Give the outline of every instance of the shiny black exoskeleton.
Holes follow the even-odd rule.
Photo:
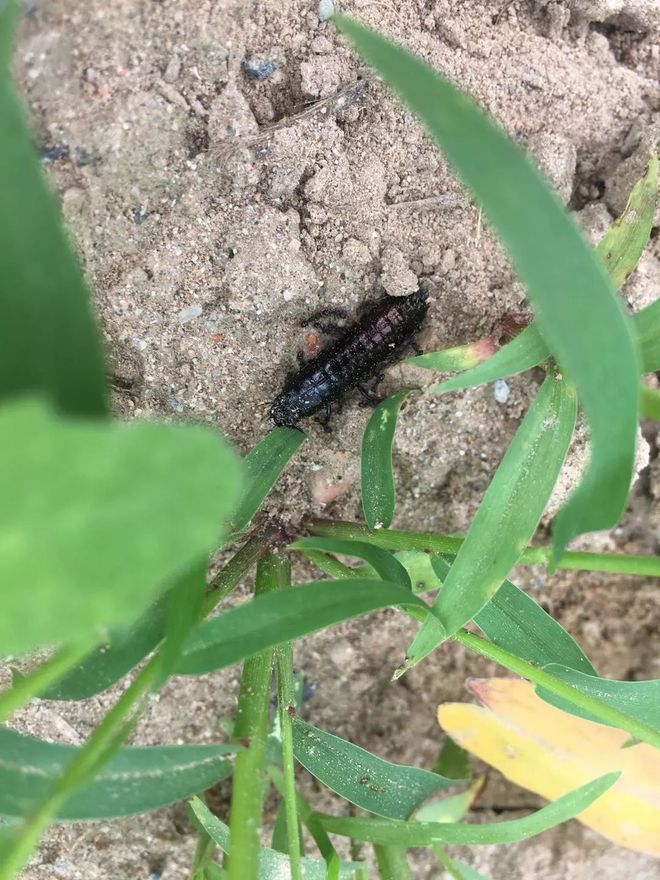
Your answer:
[[[352,325],[332,344],[307,363],[289,379],[271,406],[271,416],[276,425],[295,427],[301,419],[323,409],[329,417],[331,402],[340,399],[348,391],[378,377],[384,368],[399,359],[406,347],[413,344],[413,338],[423,323],[428,307],[426,292],[419,290],[410,295],[399,297],[388,296],[375,302],[359,321]]]

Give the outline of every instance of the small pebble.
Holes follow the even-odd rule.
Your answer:
[[[50,163],[69,156],[69,147],[63,143],[50,148],[46,148],[41,151],[41,159],[44,164]]]
[[[168,404],[173,411],[180,414],[184,412],[184,407],[182,403],[178,400],[174,398],[168,400]]]
[[[189,322],[202,315],[202,305],[196,304],[180,311],[178,315],[178,319],[181,324]]]
[[[510,389],[506,381],[499,379],[494,382],[494,397],[496,401],[501,404],[506,404],[510,396]]]
[[[178,79],[181,68],[181,58],[177,55],[173,55],[169,61],[163,75],[164,82],[173,83]]]
[[[243,62],[243,68],[248,76],[254,79],[263,80],[272,76],[276,71],[278,66],[276,62],[264,59],[251,57],[247,59]]]
[[[323,22],[329,19],[333,16],[335,11],[334,6],[333,0],[319,0],[319,20]]]

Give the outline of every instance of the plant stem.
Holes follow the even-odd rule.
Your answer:
[[[43,832],[53,820],[73,789],[84,783],[115,750],[133,728],[127,721],[129,714],[151,685],[158,671],[158,657],[156,656],[142,669],[77,754],[61,777],[57,780],[48,796],[44,798],[32,815],[26,818],[10,835],[0,854],[0,880],[10,880],[20,869],[29,857]]]
[[[295,771],[292,724],[290,710],[296,711],[293,690],[293,670],[292,647],[290,642],[276,648],[276,660],[278,695],[278,706],[282,745],[283,781],[283,793],[287,826],[288,848],[291,870],[291,880],[302,880],[302,873],[297,796],[295,782]],[[284,588],[290,586],[290,571],[287,570]]]
[[[448,874],[456,880],[465,880],[464,876],[456,866],[453,861],[446,852],[443,847],[436,845],[431,848],[433,853],[443,866]]]
[[[49,686],[62,677],[81,661],[92,650],[93,645],[88,644],[83,646],[65,648],[59,651],[46,661],[33,669],[23,677],[13,683],[10,689],[0,695],[0,724],[6,720],[32,698],[47,690]]]
[[[318,568],[325,573],[337,579],[346,578],[353,578],[357,576],[360,569],[352,569],[342,563],[333,556],[320,551],[306,550],[297,550]]]
[[[374,845],[374,849],[379,870],[381,880],[413,880],[413,876],[410,869],[404,847]]]
[[[660,749],[660,734],[648,725],[633,718],[593,697],[584,694],[562,680],[484,639],[465,630],[459,630],[454,639],[482,656],[494,661],[505,668],[528,680],[596,717],[602,723],[625,730],[637,739]]]
[[[247,746],[236,758],[234,770],[230,825],[231,851],[228,860],[229,880],[257,880],[263,803],[266,791],[265,762],[273,660],[273,649],[267,649],[245,660],[244,664],[233,739]],[[258,561],[255,592],[258,597],[278,589],[283,568],[289,564],[284,557],[272,554]]]
[[[238,586],[245,575],[258,560],[263,557],[279,536],[279,529],[271,527],[254,532],[246,542],[231,558],[224,567],[220,570],[209,584],[202,606],[201,618],[204,618]]]
[[[418,550],[456,556],[465,538],[386,529],[373,530],[359,523],[327,520],[315,520],[310,527],[313,535],[367,541],[389,550]],[[557,564],[557,568],[604,572],[655,577],[660,577],[660,556],[629,556],[622,554],[606,554],[568,551],[562,554]],[[552,547],[530,547],[523,551],[519,564],[548,564],[552,558]]]

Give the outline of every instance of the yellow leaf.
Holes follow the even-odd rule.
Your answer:
[[[660,752],[646,743],[624,747],[629,738],[625,732],[572,716],[543,702],[535,693],[533,685],[524,680],[495,678],[472,681],[469,687],[485,706],[450,703],[439,706],[438,718],[442,727],[457,743],[500,771],[510,780],[553,801],[567,792],[609,771],[622,770],[622,776],[614,786],[579,816],[579,821],[621,845],[645,853],[660,856]]]

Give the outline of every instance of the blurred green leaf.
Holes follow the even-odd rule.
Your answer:
[[[467,814],[474,799],[473,792],[470,789],[424,805],[414,814],[414,819],[419,822],[456,823],[461,821]]]
[[[297,761],[328,788],[355,805],[377,815],[399,819],[406,819],[430,796],[438,791],[456,786],[457,780],[443,777],[439,774],[413,767],[395,764],[380,758],[352,743],[317,728],[295,717],[293,721],[294,753]]]
[[[459,780],[466,780],[471,778],[472,774],[470,759],[468,752],[447,736],[444,742],[437,759],[434,771],[448,778]]]
[[[477,871],[469,865],[460,860],[454,860],[454,864],[458,869],[462,876],[462,880],[490,880]]]
[[[198,674],[226,667],[270,646],[292,640],[343,621],[384,607],[395,606],[409,606],[428,611],[428,606],[401,585],[378,580],[347,579],[342,581],[323,581],[302,585],[285,592],[259,597],[203,623],[194,629],[184,647],[184,654],[177,668],[177,674]]]
[[[431,388],[432,392],[440,394],[472,387],[523,372],[536,366],[548,358],[549,354],[548,349],[534,324],[527,327],[512,340],[487,360],[466,371]]]
[[[196,827],[201,828],[210,836],[224,853],[230,853],[230,838],[228,826],[215,816],[198,797],[194,797],[189,804],[191,817]],[[262,847],[259,856],[259,880],[279,880],[291,876],[290,862],[289,858],[281,853],[266,847]],[[302,858],[302,877],[306,880],[326,880],[326,863],[321,861],[308,858]],[[353,880],[356,869],[360,867],[359,863],[342,862],[338,876],[343,880]]]
[[[599,678],[558,663],[552,663],[543,667],[545,671],[568,683],[576,690],[624,713],[628,716],[647,725],[660,732],[660,680],[630,681],[619,681]],[[546,702],[573,715],[603,724],[601,718],[595,716],[537,686],[536,693]]]
[[[506,579],[493,597],[474,617],[474,621],[493,643],[520,658],[541,666],[551,663],[561,663],[590,675],[597,675],[596,671],[575,640],[530,597]],[[441,580],[446,579],[450,569],[449,563],[438,557],[433,557],[432,561],[434,569]]]
[[[3,585],[3,613],[0,617],[0,653],[21,653],[39,645],[88,639],[93,631],[130,622],[187,567],[218,544],[223,520],[228,518],[238,497],[240,463],[218,436],[203,428],[159,425],[151,423],[110,424],[79,421],[59,421],[40,401],[23,400],[0,408],[0,446],[3,452],[3,467],[0,473],[0,496],[12,502],[0,509],[0,581]]]
[[[376,818],[349,818],[320,815],[320,820],[324,828],[330,833],[378,844],[412,847],[425,847],[438,843],[469,845],[478,845],[511,843],[530,838],[562,823],[582,812],[615,783],[620,774],[616,772],[605,775],[565,795],[530,815],[520,819],[477,825],[418,822]]]
[[[361,455],[361,485],[362,503],[365,519],[370,528],[383,527],[388,528],[392,521],[396,502],[394,479],[392,469],[392,446],[399,410],[411,391],[403,391],[389,397],[377,406],[369,420],[363,436]]]
[[[574,390],[557,376],[548,375],[533,404],[519,428],[489,486],[464,542],[460,547],[434,606],[447,633],[441,634],[435,620],[428,617],[410,648],[404,669],[417,663],[438,645],[443,638],[454,633],[477,614],[496,592],[532,537],[550,497],[570,444],[576,417],[576,400]]]
[[[642,373],[648,373],[660,370],[660,298],[633,316],[634,326],[642,356]]]
[[[0,190],[0,367],[0,400],[27,392],[40,392],[60,409],[72,415],[107,416],[105,371],[100,343],[88,293],[79,267],[64,233],[55,202],[44,181],[23,111],[13,91],[6,68],[10,45],[15,8],[13,1],[0,11]]]
[[[409,590],[412,589],[409,575],[405,568],[392,553],[365,542],[330,538],[310,537],[301,539],[290,545],[290,548],[303,551],[308,550],[314,550],[359,558],[367,562],[382,579],[399,584]]]
[[[9,63],[14,36],[15,27],[18,16],[18,10],[15,0],[0,0],[0,77],[7,77]]]
[[[244,488],[238,510],[232,519],[231,530],[237,534],[246,528],[279,478],[289,461],[307,437],[301,430],[278,426],[250,451],[244,460]]]
[[[486,338],[465,345],[434,352],[430,352],[407,359],[406,363],[438,372],[447,372],[470,369],[496,355],[499,350],[496,338]]]
[[[170,804],[208,787],[231,775],[232,765],[225,757],[241,749],[236,745],[192,745],[186,746],[133,747],[121,749],[90,783],[76,790],[69,798],[58,815],[60,819],[81,820],[116,818],[149,811]],[[0,814],[13,817],[28,817],[54,785],[80,750],[76,747],[45,742],[18,734],[8,729],[0,729]]]
[[[576,385],[591,429],[592,458],[580,485],[555,520],[554,546],[557,557],[572,538],[583,532],[608,528],[616,523],[625,509],[633,471],[638,413],[638,357],[630,323],[603,266],[560,201],[522,151],[468,97],[421,60],[350,18],[340,15],[333,19],[362,55],[375,68],[421,120],[483,209],[510,255],[517,272],[535,306],[539,329],[555,358]]]

